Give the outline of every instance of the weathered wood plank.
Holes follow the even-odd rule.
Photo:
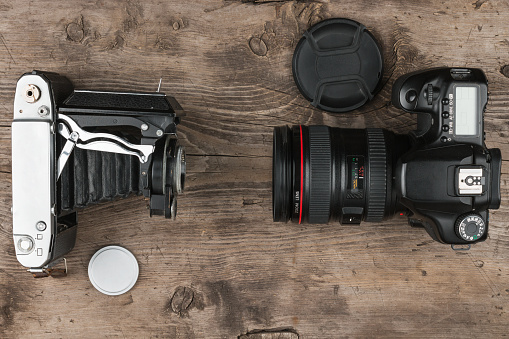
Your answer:
[[[501,148],[504,159],[509,159],[507,105],[509,101],[509,36],[506,29],[509,5],[504,1],[344,1],[340,2],[244,1],[197,1],[193,4],[175,1],[81,1],[53,3],[37,1],[0,1],[0,259],[0,337],[109,337],[232,338],[259,329],[286,329],[302,338],[376,337],[502,337],[508,334],[509,283],[508,170],[503,162],[502,207],[490,215],[490,238],[467,253],[451,251],[447,246],[433,242],[423,230],[408,227],[403,219],[357,226],[284,224],[271,222],[271,183],[272,127],[284,124],[324,124],[340,127],[383,127],[402,134],[415,128],[415,118],[389,105],[391,86],[399,75],[421,68],[444,65],[482,67],[490,80],[490,98],[485,118],[488,146]],[[80,213],[77,245],[68,257],[71,272],[67,278],[34,280],[17,264],[12,243],[10,168],[10,128],[15,84],[20,74],[35,69],[55,71],[68,76],[78,88],[154,91],[162,76],[162,90],[175,96],[188,113],[178,131],[188,154],[187,188],[180,198],[177,221],[149,218],[143,199],[138,197],[91,207]],[[294,86],[290,68],[293,50],[303,31],[314,23],[329,17],[346,17],[360,21],[371,29],[382,45],[385,57],[385,86],[375,100],[352,114],[335,115],[313,109]],[[115,243],[131,250],[140,262],[140,279],[128,294],[109,298],[96,291],[87,279],[87,262],[97,249]]]

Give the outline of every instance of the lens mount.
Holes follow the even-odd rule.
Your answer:
[[[152,155],[153,159],[151,169],[151,193],[160,195],[165,194],[167,166],[165,159],[166,150],[170,140],[169,136],[167,138],[159,140],[156,142],[153,154]]]

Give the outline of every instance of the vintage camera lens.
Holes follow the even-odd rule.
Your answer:
[[[185,152],[183,147],[179,145],[178,140],[169,137],[157,143],[154,152],[154,156],[152,168],[152,189],[156,194],[160,194],[164,193],[166,187],[171,186],[176,193],[181,193],[184,188],[186,169],[185,156]]]
[[[173,187],[175,187],[176,192],[180,194],[184,189],[186,170],[185,150],[183,146],[176,144],[173,156],[170,157],[171,165],[171,173],[173,181]]]
[[[163,212],[168,217],[175,218],[177,207],[177,195],[182,192],[184,188],[186,171],[185,151],[183,146],[179,145],[178,140],[168,137],[157,142],[155,147],[151,175],[152,193],[167,196],[169,200],[166,204],[170,207],[158,208],[162,212],[152,211],[153,214],[158,214]]]
[[[326,223],[332,220],[338,220],[342,223],[358,224],[362,221],[380,221],[392,215],[398,210],[403,210],[398,205],[395,190],[393,190],[393,169],[399,156],[409,148],[410,144],[407,136],[395,134],[384,129],[343,129],[324,126],[300,126],[290,128],[286,126],[274,128],[273,159],[273,221],[292,221],[300,223]]]

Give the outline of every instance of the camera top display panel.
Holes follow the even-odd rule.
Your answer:
[[[483,124],[483,115],[487,102],[487,81],[483,72],[479,69],[455,68],[439,68],[425,71],[411,73],[398,79],[393,88],[392,100],[395,106],[411,113],[418,113],[418,127],[415,133],[418,138],[423,138],[427,144],[461,142],[483,145],[484,141]]]
[[[450,130],[455,136],[478,136],[479,132],[479,126],[477,117],[482,113],[479,109],[479,87],[474,85],[475,86],[456,86],[453,91],[453,93],[448,94],[449,100],[449,108],[452,114],[449,118],[454,117],[454,121]]]

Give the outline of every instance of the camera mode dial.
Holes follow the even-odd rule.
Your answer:
[[[462,239],[469,242],[473,242],[481,238],[484,234],[486,230],[485,223],[484,219],[480,215],[473,213],[469,213],[463,215],[458,218],[455,224],[455,231],[458,236]]]

